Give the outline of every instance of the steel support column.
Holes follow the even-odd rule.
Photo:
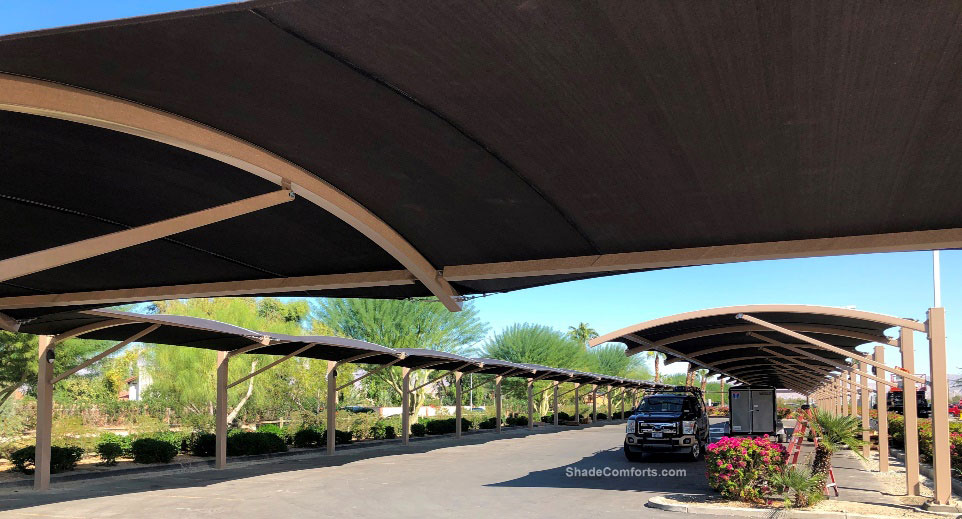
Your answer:
[[[336,417],[337,395],[336,373],[337,361],[328,361],[326,373],[327,394],[326,403],[326,447],[328,455],[333,455],[336,448]]]
[[[559,424],[559,396],[558,394],[560,381],[554,381],[553,384],[553,425],[558,426]]]
[[[51,438],[53,414],[53,387],[52,378],[54,350],[53,336],[39,336],[38,359],[37,413],[35,455],[34,490],[49,490],[50,474]]]
[[[533,404],[533,386],[534,380],[530,377],[527,381],[527,402],[528,424],[528,429],[533,429],[533,415],[534,411]]]
[[[598,422],[598,384],[591,384],[591,423]],[[578,404],[578,392],[579,391],[575,390],[575,414],[577,414]],[[579,417],[578,419],[579,423],[581,420]],[[575,387],[578,387],[576,383]]]
[[[612,396],[613,388],[609,385],[605,394],[607,403],[607,420],[610,421],[612,420]]]
[[[402,444],[406,445],[409,444],[411,419],[410,418],[411,406],[410,383],[410,374],[411,368],[402,367]]]
[[[941,306],[928,310],[927,331],[929,343],[929,352],[932,389],[932,423],[933,445],[934,495],[934,503],[947,506],[951,497],[952,488],[949,440],[948,415],[946,411],[948,407],[948,388],[946,360],[945,310]]]
[[[907,496],[920,496],[919,467],[918,418],[917,402],[915,396],[916,382],[903,377],[903,412],[905,428],[904,434],[905,442],[905,457]],[[914,339],[912,330],[902,327],[900,331],[899,344],[902,356],[902,367],[908,374],[914,374],[915,370],[914,363]]]
[[[865,376],[859,376],[860,383],[861,411],[862,437],[863,442],[862,453],[864,457],[869,458],[871,448],[870,437],[869,394],[867,379]],[[860,367],[864,370],[872,369],[862,362]]]
[[[462,438],[462,377],[463,373],[459,371],[454,372],[455,382],[456,401],[455,406],[455,415],[456,420],[455,435],[456,438]]]
[[[502,433],[502,405],[501,388],[502,376],[498,376],[494,377],[495,387],[494,393],[496,414],[496,429],[498,433]]]
[[[228,400],[228,387],[229,365],[228,352],[217,351],[216,378],[216,425],[215,468],[222,469],[226,467],[226,457]]]
[[[579,395],[580,383],[575,383],[574,394],[574,401],[575,419],[578,426],[580,427],[580,400]]]
[[[878,443],[879,455],[879,468],[880,472],[888,472],[889,468],[889,445],[887,413],[887,402],[886,400],[888,388],[885,384],[876,383],[876,392],[878,416],[879,444]],[[879,362],[884,362],[884,347],[881,345],[876,345],[874,352],[874,359]]]

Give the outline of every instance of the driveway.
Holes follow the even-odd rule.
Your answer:
[[[668,493],[698,493],[708,491],[702,462],[684,462],[670,457],[648,458],[642,463],[629,463],[621,453],[624,425],[620,423],[579,429],[546,427],[530,435],[523,431],[471,435],[459,441],[449,437],[413,443],[407,447],[388,445],[345,452],[329,457],[317,454],[236,465],[222,471],[202,470],[128,478],[116,478],[57,484],[57,488],[42,495],[31,490],[7,491],[0,495],[0,517],[109,518],[231,517],[236,518],[283,517],[347,517],[376,518],[457,516],[470,517],[598,516],[630,513],[647,517],[678,517],[672,513],[642,508],[650,496]]]

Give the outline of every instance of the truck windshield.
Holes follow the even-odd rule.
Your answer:
[[[639,412],[648,412],[681,413],[683,406],[684,397],[666,396],[660,397],[650,397],[643,399],[638,409]]]

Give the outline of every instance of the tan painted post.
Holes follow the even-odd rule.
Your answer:
[[[326,375],[327,393],[326,408],[326,425],[327,431],[326,444],[327,454],[331,455],[334,454],[336,447],[336,416],[337,396],[336,369],[337,363],[334,361],[328,361]]]
[[[850,403],[851,407],[850,412],[850,416],[857,416],[859,413],[858,405],[857,378],[855,373],[849,372]],[[864,369],[865,363],[859,363]]]
[[[885,384],[876,383],[876,392],[878,416],[879,442],[879,466],[880,472],[888,472],[889,468],[889,452],[887,410],[887,404],[886,400],[888,388]],[[884,347],[878,344],[875,348],[874,359],[879,362],[884,362]]]
[[[592,422],[597,422],[597,385],[593,384],[592,387]],[[580,417],[579,422],[580,424]],[[577,391],[576,394],[577,397]]]
[[[216,379],[216,409],[215,468],[222,469],[226,467],[226,453],[227,435],[228,393],[227,389],[229,372],[229,363],[228,352],[222,351],[217,351]]]
[[[947,506],[951,497],[951,465],[949,444],[948,413],[948,389],[946,359],[945,309],[940,306],[928,310],[927,332],[929,343],[929,349],[932,396],[933,469],[934,473],[934,503]]]
[[[53,388],[52,379],[54,351],[53,336],[38,336],[38,372],[35,459],[34,489],[42,491],[49,489],[50,475],[51,437],[53,414]]]
[[[455,379],[456,401],[455,405],[456,417],[456,426],[455,437],[459,439],[462,435],[462,373],[458,371],[454,372]]]
[[[621,395],[621,419],[624,420],[625,418],[625,390],[623,387]]]
[[[607,420],[610,421],[612,420],[612,398],[613,388],[609,385],[607,388],[606,396],[607,404]]]
[[[496,429],[498,433],[502,433],[502,407],[501,388],[502,376],[495,376],[495,392],[494,392],[496,415]]]
[[[533,379],[528,377],[527,382],[527,401],[528,423],[528,429],[533,429],[533,416],[534,412],[533,403]]]
[[[559,389],[559,382],[554,380],[553,387],[553,408],[554,412],[553,421],[553,425],[558,426],[559,424],[559,395],[558,397]]]
[[[864,376],[859,376],[861,395],[861,410],[862,438],[863,442],[862,453],[867,459],[870,455],[870,438],[869,393],[867,378]],[[865,363],[861,363],[861,368],[867,371],[873,369]]]
[[[410,373],[411,369],[406,367],[402,367],[402,444],[406,445],[409,443],[410,433],[410,418],[411,408],[410,381]]]
[[[914,496],[920,496],[919,467],[918,420],[917,402],[915,396],[916,386],[915,382],[903,378],[903,412],[905,428],[905,456],[907,495]],[[912,375],[915,371],[914,360],[914,339],[912,330],[902,327],[900,331],[899,344],[902,356],[902,368]]]
[[[575,383],[574,396],[574,400],[575,418],[578,426],[580,426],[580,401],[579,395],[580,383]]]
[[[724,377],[720,379],[721,399],[721,406],[724,407],[725,405],[725,400],[726,394]]]

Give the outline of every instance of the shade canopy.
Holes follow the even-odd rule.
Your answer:
[[[53,311],[122,302],[232,294],[403,298],[434,295],[455,310],[461,297],[620,272],[757,259],[962,246],[962,92],[957,87],[962,55],[957,52],[959,3],[909,2],[885,6],[838,1],[735,4],[716,2],[399,2],[370,0],[345,3],[297,0],[254,2],[0,37],[0,171],[0,261],[290,188],[297,197],[245,208],[229,218],[177,227],[183,230],[90,257],[36,267],[40,262],[0,263],[0,311],[18,321]]]
[[[885,331],[895,326],[924,332],[924,325],[916,321],[852,309],[801,305],[746,305],[688,312],[635,324],[593,339],[589,344],[596,345],[608,342],[620,342],[628,347],[626,354],[633,355],[648,351],[659,351],[672,360],[688,361],[696,367],[749,384],[758,384],[791,389],[806,393],[822,385],[827,375],[847,368],[852,355],[863,355],[871,352],[858,352],[855,348],[870,343],[893,344],[895,340],[885,335]],[[772,328],[746,320],[746,315],[790,332],[795,332],[838,349],[829,350]],[[805,352],[824,360],[808,357]]]
[[[381,365],[388,364],[408,368],[466,372],[524,378],[544,376],[544,380],[596,383],[607,381],[633,387],[651,387],[651,383],[608,376],[486,358],[470,358],[452,353],[428,349],[408,348],[395,349],[359,340],[331,336],[291,335],[251,330],[216,321],[193,317],[159,314],[141,314],[110,310],[88,310],[48,314],[31,320],[21,325],[21,331],[26,333],[55,336],[57,342],[71,338],[117,341],[124,341],[156,325],[154,329],[136,338],[137,342],[182,346],[240,353],[264,354],[282,356],[287,355],[326,360]]]

